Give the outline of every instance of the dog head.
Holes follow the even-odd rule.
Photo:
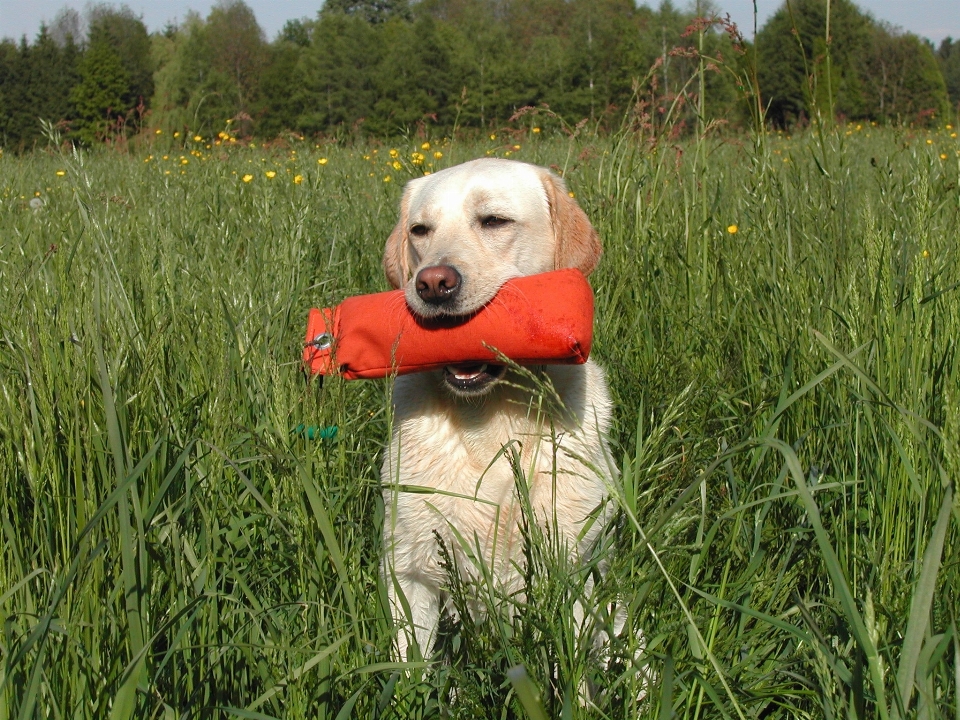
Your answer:
[[[511,278],[575,266],[587,275],[595,269],[601,254],[600,239],[585,214],[568,193],[562,179],[545,168],[503,159],[478,159],[409,181],[402,197],[399,221],[387,240],[383,263],[387,278],[395,288],[403,288],[409,308],[422,317],[461,316],[475,312],[491,300],[503,284]],[[473,394],[474,388],[484,392],[491,383],[483,376],[490,373],[472,368],[454,368],[453,376],[460,375],[461,384],[449,383],[463,394]],[[471,378],[483,380],[473,387]]]

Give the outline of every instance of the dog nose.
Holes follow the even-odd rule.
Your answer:
[[[459,292],[462,282],[462,278],[459,272],[453,267],[449,265],[438,265],[424,268],[418,272],[416,279],[416,289],[420,298],[429,304],[438,305],[453,300]]]

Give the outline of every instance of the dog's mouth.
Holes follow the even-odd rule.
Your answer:
[[[447,385],[458,394],[465,395],[479,395],[490,389],[493,384],[502,379],[506,371],[506,366],[497,364],[473,362],[447,365],[443,371],[443,378]]]

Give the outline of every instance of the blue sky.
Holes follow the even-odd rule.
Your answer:
[[[938,43],[946,36],[960,39],[960,0],[861,0],[857,4],[878,19],[885,20]],[[64,5],[82,10],[86,3],[82,0],[0,0],[0,36],[18,38],[24,34],[32,39],[43,20],[51,20]],[[255,13],[268,38],[273,40],[287,19],[315,16],[321,4],[320,0],[245,0]],[[212,4],[211,0],[180,0],[162,1],[128,0],[126,4],[141,15],[150,30],[159,30],[168,22],[184,18],[191,9],[206,15]],[[751,37],[753,26],[753,0],[713,0],[723,12],[728,12],[747,37]],[[757,0],[759,25],[782,4],[782,0]],[[684,6],[683,0],[674,0],[675,5]]]

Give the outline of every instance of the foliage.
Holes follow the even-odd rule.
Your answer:
[[[127,75],[127,84],[123,96],[123,107],[128,110],[141,106],[146,109],[154,93],[154,83],[153,78],[154,68],[151,56],[151,41],[144,23],[126,5],[116,9],[111,6],[97,5],[89,10],[89,19],[88,44],[91,49],[100,42],[108,44],[117,54]]]
[[[831,118],[831,113],[853,119],[904,121],[942,116],[946,108],[946,98],[942,79],[930,47],[914,35],[902,33],[890,26],[874,21],[849,0],[785,0],[784,5],[771,17],[757,36],[760,88],[769,105],[769,117],[777,126],[784,127],[800,119]],[[827,38],[828,6],[830,27],[829,44]]]
[[[79,82],[78,63],[81,53],[70,37],[63,46],[59,46],[43,26],[33,44],[28,44],[24,38],[18,45],[7,41],[0,42],[0,136],[5,147],[18,148],[32,147],[40,138],[41,130],[39,119],[55,122],[74,116],[75,111],[71,98],[71,90]]]
[[[954,718],[958,707],[956,610],[960,596],[955,482],[960,470],[958,194],[960,144],[950,131],[884,130],[865,126],[740,142],[701,137],[702,149],[641,119],[613,137],[582,130],[569,137],[517,126],[481,141],[422,139],[396,146],[307,143],[293,138],[274,148],[213,147],[163,133],[142,149],[0,156],[0,521],[0,717],[368,718],[523,717],[522,703],[551,717]],[[614,440],[622,473],[612,501],[620,519],[598,553],[607,566],[594,616],[578,627],[572,607],[591,575],[566,564],[548,536],[528,527],[526,596],[506,598],[451,577],[450,591],[465,620],[447,623],[442,649],[448,663],[405,666],[391,662],[392,629],[378,569],[383,511],[376,466],[389,429],[388,381],[305,383],[298,367],[305,309],[385,287],[379,259],[405,180],[472,157],[509,156],[559,169],[605,240],[605,257],[596,275],[596,357],[606,368],[617,407]],[[603,598],[623,603],[630,628],[603,657],[588,639],[608,623]],[[468,598],[479,592],[493,600],[489,616],[473,616]],[[301,425],[339,428],[335,437],[300,434]]]
[[[960,108],[960,40],[955,41],[948,36],[942,41],[937,53],[937,57],[945,82],[950,101],[955,112]]]
[[[6,43],[0,57],[0,123],[6,148],[26,148],[40,136],[38,117],[78,128],[86,140],[95,136],[89,115],[81,116],[71,103],[83,56],[104,40],[119,55],[127,78],[112,120],[121,137],[150,129],[216,134],[230,118],[239,137],[275,138],[286,133],[335,136],[402,136],[428,126],[447,133],[456,128],[490,133],[521,112],[547,128],[572,128],[583,121],[611,133],[639,99],[653,90],[659,103],[649,111],[678,121],[670,124],[680,135],[721,124],[756,128],[769,107],[768,119],[779,128],[813,119],[846,118],[908,124],[942,118],[954,92],[952,42],[935,52],[928,42],[872,19],[848,0],[832,0],[830,42],[826,34],[827,0],[787,0],[760,31],[755,48],[706,0],[682,9],[665,0],[656,9],[625,0],[331,0],[313,17],[289,21],[273,42],[267,42],[251,9],[241,0],[220,0],[205,17],[192,13],[180,24],[149,36],[141,20],[127,6],[89,5],[84,16],[65,8],[31,45]]]
[[[106,136],[109,130],[123,117],[125,105],[124,99],[129,87],[129,77],[120,56],[107,39],[103,38],[94,43],[84,54],[79,67],[80,81],[72,90],[71,98],[76,106],[79,123],[78,134],[80,139],[89,143]]]

